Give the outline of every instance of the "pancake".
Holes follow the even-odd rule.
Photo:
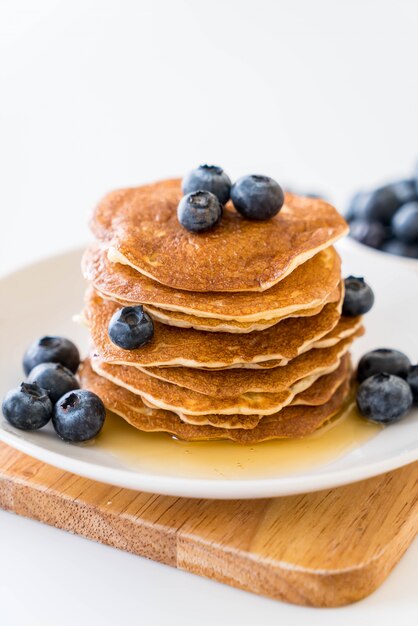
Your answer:
[[[314,431],[330,419],[342,408],[350,387],[349,377],[342,383],[328,402],[319,406],[298,406],[286,407],[277,415],[264,417],[254,429],[223,429],[210,426],[196,426],[184,423],[172,412],[149,408],[141,401],[140,397],[116,385],[94,373],[87,360],[80,369],[80,378],[83,388],[89,389],[101,397],[107,409],[119,415],[137,429],[148,432],[167,432],[181,439],[189,441],[197,441],[217,439],[228,439],[244,444],[252,444],[275,438],[293,438],[306,436]]]
[[[133,393],[140,395],[144,402],[156,407],[175,412],[181,417],[185,416],[185,421],[189,421],[189,416],[204,416],[208,414],[215,414],[219,416],[238,415],[266,415],[275,413],[291,402],[296,395],[310,387],[319,378],[325,378],[320,374],[316,374],[305,377],[286,389],[282,389],[275,393],[255,393],[251,392],[231,397],[221,398],[192,391],[147,375],[136,368],[105,363],[97,357],[91,357],[91,368],[98,374]],[[336,373],[338,385],[341,381],[341,377],[346,375],[346,357],[341,361],[332,366]]]
[[[177,207],[182,196],[180,180],[167,180],[139,187],[110,192],[97,207],[91,221],[92,231],[98,239],[106,242],[111,251],[111,260],[131,266],[140,273],[160,283],[176,289],[201,292],[214,291],[222,292],[263,291],[270,288],[288,275],[297,267],[348,233],[348,225],[336,209],[324,201],[286,194],[285,203],[278,215],[267,221],[246,220],[228,202],[219,226],[208,232],[193,234],[182,227],[177,218]]]
[[[166,311],[162,309],[145,304],[144,309],[151,315],[153,319],[165,324],[182,328],[191,328],[208,332],[247,333],[266,329],[289,317],[306,317],[316,315],[320,313],[324,305],[331,302],[337,302],[341,296],[341,287],[339,286],[329,295],[323,304],[317,307],[295,311],[289,315],[268,320],[261,320],[250,322],[244,322],[232,320],[220,320],[213,318],[204,318],[180,312]]]
[[[253,429],[264,419],[270,415],[278,416],[288,406],[300,405],[311,406],[318,406],[323,405],[330,400],[332,396],[338,388],[351,374],[350,358],[347,354],[342,360],[338,368],[333,372],[320,377],[310,386],[305,390],[295,395],[289,403],[283,405],[276,413],[266,415],[268,416],[253,414],[255,415],[247,415],[233,414],[229,415],[209,414],[199,416],[182,413],[177,413],[181,420],[194,425],[210,425],[219,428],[234,428]],[[145,400],[144,404],[149,404]]]
[[[248,392],[259,393],[272,393],[287,389],[304,377],[316,374],[321,375],[337,367],[341,358],[349,349],[357,333],[339,342],[333,347],[310,350],[290,361],[286,366],[263,370],[249,369],[207,370],[200,370],[196,368],[168,367],[140,368],[145,374],[199,393],[222,398],[234,397]]]
[[[125,305],[139,304],[146,305],[159,309],[219,320],[232,320],[236,322],[246,322],[282,318],[303,310],[323,306],[341,282],[341,261],[336,251],[331,247],[319,253],[294,271],[285,279],[267,291],[260,293],[236,293],[222,294],[210,292],[204,293],[178,291],[162,285],[137,272],[128,266],[108,261],[106,247],[94,245],[85,252],[82,263],[83,275],[99,293]]]
[[[338,328],[340,318],[341,302],[327,304],[318,315],[305,318],[288,318],[272,327],[262,331],[247,334],[211,333],[208,341],[208,333],[191,329],[183,329],[154,322],[154,337],[147,345],[135,350],[123,350],[111,342],[108,336],[108,324],[113,314],[120,307],[115,303],[103,300],[94,290],[89,290],[86,295],[86,300],[84,314],[95,350],[103,361],[115,364],[136,364],[142,366],[178,365],[182,366],[215,368],[271,361],[285,363],[311,348],[320,340],[327,344],[337,343],[340,338]],[[328,340],[324,337],[334,329],[335,335]],[[354,324],[356,318],[352,318],[347,325]]]

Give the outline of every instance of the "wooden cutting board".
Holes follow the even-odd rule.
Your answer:
[[[339,488],[310,494],[270,499],[225,501],[185,499],[131,491],[88,480],[39,462],[0,443],[0,507],[85,537],[259,594],[302,605],[327,607],[344,605],[365,597],[380,585],[408,547],[418,530],[418,463],[369,480]]]

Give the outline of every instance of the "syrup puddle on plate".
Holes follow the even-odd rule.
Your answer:
[[[113,456],[125,467],[132,469],[164,475],[173,475],[191,478],[218,479],[245,479],[277,476],[303,472],[317,466],[332,462],[364,443],[380,431],[380,427],[363,420],[359,415],[354,403],[350,403],[330,423],[311,435],[301,439],[268,441],[257,444],[243,445],[228,441],[186,442],[177,439],[165,433],[146,433],[138,431],[119,416],[109,413],[101,434],[96,440],[95,445]]]

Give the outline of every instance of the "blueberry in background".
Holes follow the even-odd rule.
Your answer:
[[[354,219],[350,224],[350,236],[357,241],[373,248],[379,249],[387,239],[388,229],[379,222],[375,221],[370,222],[363,219]]]
[[[205,232],[211,229],[218,224],[222,217],[223,211],[223,207],[218,198],[212,193],[208,191],[197,191],[188,194],[182,198],[178,206],[177,211],[178,220],[183,227],[189,231],[195,233]]]
[[[392,190],[397,198],[400,207],[404,204],[418,200],[418,196],[416,187],[414,179],[401,179],[390,184],[389,186]]]
[[[78,389],[67,393],[55,404],[52,420],[53,426],[59,437],[65,441],[76,443],[87,441],[97,436],[104,424],[106,412],[102,400],[95,394],[87,390]]]
[[[22,430],[36,430],[41,428],[47,424],[51,418],[53,409],[51,401],[46,390],[41,388],[38,384],[21,383],[20,387],[10,390],[6,395],[2,404],[2,408],[4,416],[11,425]]]
[[[59,363],[41,363],[31,370],[28,377],[28,383],[36,383],[47,391],[52,403],[57,402],[66,392],[79,388],[80,386],[74,374],[68,369]]]
[[[374,294],[371,288],[364,280],[364,278],[360,277],[349,276],[344,280],[345,287],[344,302],[343,300],[342,315],[350,317],[355,317],[367,313],[372,307],[374,303]]]
[[[357,372],[357,379],[360,383],[369,377],[378,373],[384,373],[392,374],[405,379],[407,376],[411,366],[409,358],[403,353],[398,350],[387,348],[381,348],[365,353],[359,361]]]
[[[401,207],[394,215],[391,225],[393,233],[398,240],[408,244],[418,242],[418,202],[408,202]]]
[[[381,250],[390,254],[410,258],[418,259],[418,244],[407,244],[396,239],[391,239],[382,245]]]
[[[111,341],[120,348],[127,350],[137,349],[143,346],[151,340],[154,334],[154,327],[152,319],[144,310],[142,306],[128,306],[120,309],[113,314],[108,326],[108,334]]]
[[[390,424],[398,421],[407,414],[411,407],[413,402],[413,397],[412,392],[408,384],[404,379],[389,373],[378,373],[368,378],[361,383],[357,391],[356,399],[358,408],[362,416],[371,421],[380,424]]]
[[[231,189],[231,199],[236,210],[246,218],[253,220],[266,220],[271,218],[278,214],[284,203],[284,192],[278,183],[268,176],[255,175],[243,176],[235,182]]]
[[[75,374],[80,364],[80,355],[78,350],[74,343],[65,338],[57,336],[45,336],[40,338],[28,347],[24,355],[23,362],[23,368],[26,375],[37,365],[41,363],[50,362],[60,363]]]
[[[362,217],[370,221],[378,221],[385,225],[389,225],[393,216],[400,206],[400,202],[398,197],[390,184],[388,185],[377,189],[370,194],[364,205],[362,213]]]
[[[406,380],[410,387],[413,395],[414,402],[418,404],[418,365],[413,365],[410,369],[407,375],[407,376]]]
[[[367,192],[358,192],[352,197],[350,201],[347,209],[344,216],[346,220],[350,222],[356,219],[362,220],[366,220],[365,209],[369,200],[371,193]]]
[[[184,195],[198,191],[208,191],[215,195],[223,206],[230,198],[231,181],[227,174],[218,166],[204,164],[190,172],[183,178],[182,185],[182,191]]]

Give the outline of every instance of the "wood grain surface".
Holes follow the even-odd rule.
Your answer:
[[[225,501],[185,499],[131,491],[85,479],[42,463],[0,444],[0,507],[108,545],[266,596],[302,605],[327,607],[344,605],[365,597],[378,587],[396,564],[416,534],[418,527],[418,462],[378,477],[336,489],[303,495],[271,499]]]

